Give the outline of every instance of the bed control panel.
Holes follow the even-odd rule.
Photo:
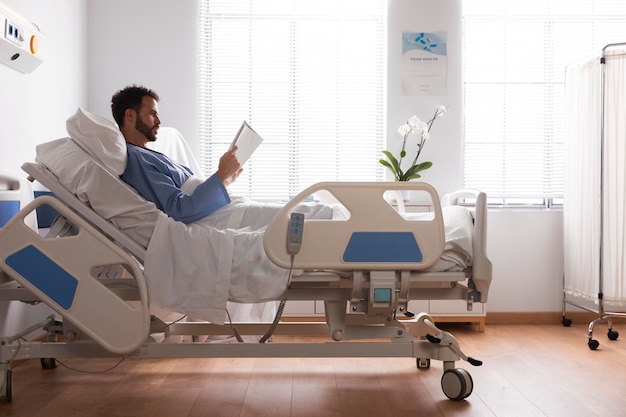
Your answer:
[[[295,212],[290,214],[290,222],[288,231],[287,244],[287,251],[290,255],[294,255],[298,253],[300,249],[302,243],[304,222],[304,214]]]
[[[397,305],[396,280],[396,275],[395,271],[370,271],[370,287],[368,311],[368,315],[374,315],[389,316],[393,315]]]

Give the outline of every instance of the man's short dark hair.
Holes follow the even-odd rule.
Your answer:
[[[112,114],[114,119],[120,128],[123,128],[125,110],[130,109],[139,112],[142,102],[143,97],[148,96],[159,102],[159,97],[157,93],[145,87],[133,85],[118,91],[112,96],[111,105]]]

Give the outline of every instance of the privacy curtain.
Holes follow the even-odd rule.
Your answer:
[[[604,51],[567,66],[565,74],[565,163],[564,238],[564,290],[567,294],[599,302],[599,293],[603,293],[603,303],[610,305],[626,305],[626,89],[626,45],[607,46]],[[600,63],[604,55],[605,64]]]

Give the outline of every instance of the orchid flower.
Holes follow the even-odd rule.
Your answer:
[[[419,172],[432,167],[432,162],[428,161],[417,164],[417,162],[426,142],[430,137],[430,131],[435,120],[440,117],[447,111],[448,107],[440,104],[437,108],[433,117],[427,122],[425,122],[415,115],[410,117],[405,124],[401,125],[398,129],[398,133],[403,137],[403,141],[399,159],[395,158],[388,150],[382,150],[387,159],[380,159],[379,162],[391,170],[396,181],[408,181],[412,179],[421,178]],[[421,135],[417,145],[417,152],[409,168],[404,172],[401,167],[403,159],[407,156],[406,146],[408,138],[411,134]]]

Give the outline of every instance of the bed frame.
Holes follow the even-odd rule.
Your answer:
[[[56,312],[18,334],[0,338],[0,400],[12,401],[12,360],[40,358],[43,368],[55,367],[55,358],[152,357],[415,357],[418,368],[429,368],[431,359],[443,361],[442,390],[451,400],[461,400],[472,394],[473,382],[468,371],[455,367],[455,361],[464,360],[476,366],[482,363],[465,355],[452,335],[436,327],[432,318],[424,313],[414,315],[407,310],[409,300],[432,299],[467,300],[469,310],[473,302],[486,302],[491,277],[491,263],[486,255],[486,195],[466,189],[443,198],[443,204],[458,204],[466,198],[476,203],[470,209],[474,217],[473,266],[469,279],[464,272],[434,272],[424,271],[441,256],[444,244],[440,202],[436,192],[430,185],[418,182],[394,184],[394,190],[417,190],[431,195],[434,217],[416,227],[414,234],[423,253],[420,261],[380,262],[370,263],[359,260],[347,264],[341,260],[319,263],[320,255],[309,246],[309,240],[325,234],[330,245],[345,245],[341,229],[350,225],[316,221],[306,222],[301,250],[294,257],[294,268],[314,271],[294,276],[285,295],[286,300],[324,300],[326,322],[302,323],[287,322],[263,323],[238,323],[222,326],[204,322],[167,321],[150,314],[149,296],[143,272],[146,249],[99,215],[58,182],[55,176],[40,164],[26,163],[22,168],[51,191],[55,196],[41,196],[22,209],[0,232],[0,301],[43,302]],[[350,208],[350,218],[386,212],[398,214],[382,197],[387,185],[379,183],[322,183],[304,191],[286,206],[266,232],[264,244],[268,255],[278,266],[291,267],[291,258],[285,249],[285,239],[290,223],[291,208],[300,200],[322,190],[328,191],[341,202],[355,192],[363,205]],[[293,335],[331,337],[331,342],[297,343],[285,342],[220,344],[158,342],[171,336],[232,335],[233,327],[241,335]],[[55,222],[47,236],[41,236],[24,223],[24,218],[43,204],[58,210],[62,221]],[[45,341],[25,341],[24,337],[42,328],[45,332]],[[406,222],[398,221],[400,233],[408,227]],[[331,248],[328,256],[335,256],[338,251]]]

